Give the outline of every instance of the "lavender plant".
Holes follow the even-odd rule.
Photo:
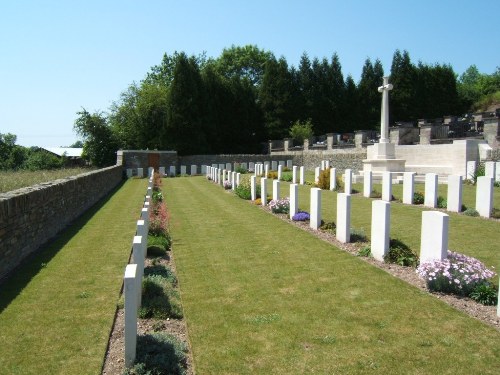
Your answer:
[[[310,215],[308,212],[302,211],[300,211],[292,217],[292,220],[295,221],[306,221],[310,220]]]
[[[481,262],[478,259],[454,252],[448,250],[448,259],[441,261],[435,261],[423,263],[417,268],[417,272],[421,278],[425,280],[429,290],[460,295],[467,296],[479,285],[487,282],[487,280],[495,276],[495,272],[491,271]]]

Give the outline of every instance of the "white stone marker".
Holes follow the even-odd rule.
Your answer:
[[[301,166],[299,170],[300,178],[300,185],[304,185],[305,183],[305,170],[304,166]]]
[[[500,181],[500,161],[497,161],[495,165],[495,182]]]
[[[134,236],[133,240],[132,253],[132,259],[133,263],[137,264],[137,272],[136,276],[142,281],[144,270],[144,261],[145,257],[143,251],[143,236]],[[138,306],[141,306],[142,291],[140,287],[137,290],[137,300]]]
[[[434,208],[437,206],[438,184],[438,178],[437,174],[433,173],[427,173],[425,176],[425,191],[424,206]]]
[[[447,210],[454,212],[461,212],[462,208],[462,176],[458,175],[448,175],[447,198]]]
[[[154,172],[154,168],[152,167],[148,167],[148,176],[151,177],[153,176]]]
[[[255,163],[253,162],[249,162],[249,166],[248,169],[255,172]]]
[[[272,199],[276,201],[276,200],[280,199],[280,181],[278,180],[273,180],[273,191],[272,195],[273,197]]]
[[[336,236],[337,240],[343,243],[347,243],[350,242],[350,224],[351,202],[351,198],[350,194],[342,193],[337,193],[337,211],[336,232]]]
[[[466,179],[473,179],[473,177],[475,173],[477,165],[477,162],[475,161],[467,161],[466,168]]]
[[[241,168],[245,169],[245,170],[249,169],[247,168],[247,164],[248,163],[244,162],[240,164]]]
[[[251,185],[251,200],[254,201],[256,200],[256,176],[252,175],[250,179]]]
[[[141,211],[141,215],[140,219],[143,220],[144,220],[146,226],[149,228],[149,208],[145,207],[143,207]]]
[[[129,168],[126,170],[126,172],[127,178],[131,178],[133,175],[133,169]]]
[[[143,168],[137,168],[137,175],[139,178],[143,178],[144,176],[144,172]]]
[[[195,165],[191,165],[191,168],[190,175],[193,176],[197,174],[197,166]]]
[[[319,228],[321,224],[321,188],[311,188],[310,193],[310,227],[315,230]]]
[[[278,168],[281,164],[281,166],[285,167],[285,163],[287,162],[284,161],[279,161],[278,164]]]
[[[297,166],[293,166],[292,169],[292,183],[294,184],[298,183],[297,182],[298,167]]]
[[[222,172],[222,170],[218,168],[217,171],[217,184],[223,185]]]
[[[124,331],[125,341],[125,365],[128,369],[132,366],[135,360],[136,353],[137,333],[137,314],[138,310],[137,299],[137,264],[130,264],[126,266],[124,278],[125,318],[125,327]]]
[[[325,170],[325,160],[321,160],[321,171]]]
[[[325,160],[325,169],[329,169],[330,167],[330,161],[329,160]]]
[[[290,220],[298,211],[298,184],[294,183],[290,185],[290,192],[289,197],[290,195],[290,201],[289,214]]]
[[[438,211],[422,211],[422,218],[421,240],[420,257],[420,264],[434,260],[444,260],[447,258],[448,242],[449,215]]]
[[[272,161],[271,164],[271,170],[277,170],[277,165],[278,165],[277,161]]]
[[[215,168],[217,168],[223,170],[226,166],[226,165],[222,163],[220,164],[215,164]]]
[[[186,175],[187,171],[186,173],[186,166],[182,165],[181,164],[180,171],[181,175]]]
[[[221,166],[215,163],[213,164],[212,165],[213,168],[217,168]]]
[[[176,167],[174,166],[170,166],[169,171],[170,176],[174,176],[175,178],[176,174]]]
[[[241,174],[240,173],[236,173],[236,187],[240,185]]]
[[[315,183],[318,183],[319,181],[320,169],[321,169],[320,167],[316,167],[315,170]]]
[[[336,168],[330,168],[330,189],[331,191],[336,190]]]
[[[344,183],[344,193],[349,194],[349,196],[352,192],[352,171],[351,169],[347,169],[345,170]]]
[[[279,165],[278,166],[278,180],[281,180],[282,179],[283,167],[281,164]]]
[[[477,177],[476,192],[476,209],[481,217],[489,218],[493,207],[493,186],[494,182],[492,177],[485,176]]]
[[[371,240],[371,252],[373,257],[377,260],[383,262],[384,260],[384,256],[388,253],[389,249],[390,219],[390,203],[382,200],[376,200],[372,202]]]
[[[382,200],[388,202],[390,202],[392,197],[392,176],[391,172],[383,172],[382,183]]]
[[[206,173],[207,167],[206,165],[202,165],[201,168],[201,173],[202,175]]]
[[[364,182],[363,185],[363,196],[368,198],[371,196],[372,186],[372,172],[370,171],[364,171],[363,178]],[[372,214],[373,212],[373,207],[372,209]]]
[[[159,167],[159,172],[162,177],[165,175],[165,167]],[[204,165],[202,168],[202,173],[204,173],[203,170]]]
[[[414,186],[414,180],[415,172],[404,172],[403,177],[403,203],[406,204],[413,204]]]
[[[136,236],[141,236],[143,240],[142,242],[143,246],[143,250],[144,258],[146,257],[147,253],[147,242],[148,228],[144,220],[139,220],[138,219],[137,224]]]
[[[290,169],[292,168],[293,164],[293,160],[287,160],[286,163],[286,167]]]
[[[266,177],[262,177],[261,180],[261,202],[262,206],[266,206],[267,204],[267,179]]]
[[[490,162],[485,162],[485,176],[495,178],[496,172],[496,166],[495,162],[489,161]]]
[[[236,187],[235,184],[236,186],[236,172],[232,171],[234,172],[231,172],[231,190],[233,190],[234,191]]]
[[[222,172],[222,183],[228,179],[226,175],[227,175],[227,171],[224,169]]]
[[[269,164],[265,164],[264,167],[264,176],[267,178],[269,174]]]
[[[229,171],[232,171],[231,167],[232,169],[232,164],[230,163],[226,163],[226,164],[225,168]]]

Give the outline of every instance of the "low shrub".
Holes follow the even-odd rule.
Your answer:
[[[322,220],[322,223],[319,228],[320,230],[324,231],[328,231],[333,233],[334,235],[336,231],[336,224],[333,222],[323,222]]]
[[[230,181],[229,180],[225,180],[223,183],[223,186],[225,190],[228,190],[232,188],[232,185]]]
[[[149,226],[149,234],[156,236],[166,236],[168,232],[168,228],[169,218],[165,203],[163,202],[153,203],[150,209]]]
[[[163,201],[163,195],[161,191],[153,191],[152,198],[153,203],[155,204]]]
[[[125,371],[124,375],[182,375],[186,374],[187,362],[187,355],[188,349],[186,345],[173,336],[168,334],[156,332],[155,333],[137,336],[137,345],[135,365],[131,368]]]
[[[479,212],[476,210],[472,208],[467,208],[463,213],[464,215],[473,217],[477,217],[479,216]]]
[[[484,282],[476,286],[469,295],[470,298],[481,304],[489,306],[497,305],[498,299],[498,291],[494,284],[488,282]]]
[[[277,171],[268,171],[267,178],[272,179],[277,179],[278,177]]]
[[[235,188],[235,194],[242,199],[249,200],[251,199],[251,189],[248,187],[241,185],[240,185]]]
[[[423,204],[425,199],[424,194],[420,192],[414,192],[413,197],[413,204],[418,205]]]
[[[150,275],[143,278],[142,287],[142,303],[138,315],[141,318],[154,318],[158,319],[177,318],[182,318],[183,315],[179,295],[170,280],[160,275]]]
[[[389,251],[384,257],[384,261],[387,263],[391,263],[398,264],[402,266],[411,267],[417,267],[419,258],[418,255],[405,244],[401,241],[397,239],[391,239],[389,245]]]
[[[289,197],[286,197],[281,199],[275,200],[271,200],[268,205],[273,213],[282,213],[286,214],[289,213],[290,204]]]
[[[492,208],[491,213],[491,218],[500,219],[500,209],[494,208]]]
[[[447,199],[441,196],[438,196],[437,201],[437,207],[439,208],[446,209],[447,207]]]
[[[236,173],[245,174],[249,171],[248,170],[242,166],[240,165],[236,167],[235,170]]]
[[[494,187],[500,187],[500,181],[495,181],[494,183]]]
[[[371,257],[371,247],[369,246],[365,246],[358,251],[357,256],[364,257]]]
[[[329,168],[321,171],[318,178],[317,187],[323,190],[329,190],[330,188],[330,170]]]
[[[292,182],[293,178],[293,173],[289,172],[283,172],[281,178],[282,181],[288,182]]]
[[[254,201],[255,205],[262,205],[262,201],[261,198],[258,198]]]
[[[150,246],[157,246],[161,248],[165,251],[169,250],[171,246],[171,239],[170,234],[167,232],[162,235],[148,235],[148,250]]]
[[[372,190],[370,194],[370,198],[378,199],[382,198],[382,194],[376,190]]]
[[[170,268],[164,265],[153,265],[144,268],[144,277],[155,275],[161,276],[161,277],[166,279],[172,286],[176,286],[177,284],[177,280],[176,276]]]
[[[297,214],[293,215],[292,220],[295,221],[309,221],[310,219],[310,215],[308,212],[304,211],[299,211]]]
[[[428,288],[432,291],[447,293],[451,293],[464,296],[468,296],[477,286],[486,282],[496,274],[487,268],[484,264],[477,259],[453,252],[448,250],[448,259],[441,261],[437,260],[435,261],[423,263],[417,268],[417,272],[421,278],[425,280]]]
[[[367,237],[365,233],[363,228],[358,229],[354,228],[351,228],[350,231],[350,238],[351,242],[367,242]]]
[[[147,256],[155,258],[156,257],[161,257],[165,256],[167,251],[165,247],[157,245],[148,245],[147,252]]]

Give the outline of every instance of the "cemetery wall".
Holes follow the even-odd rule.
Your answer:
[[[178,166],[183,165],[189,166],[190,165],[199,165],[197,166],[206,165],[219,164],[232,163],[230,164],[239,163],[248,163],[252,162],[257,163],[262,163],[266,161],[278,161],[293,160],[293,157],[287,157],[271,155],[267,155],[243,154],[221,154],[219,155],[202,155],[180,156],[178,158]]]
[[[121,165],[106,168],[17,190],[0,195],[0,280],[16,267],[28,256],[53,237],[75,219],[81,215],[120,183],[123,173]]]
[[[320,166],[322,160],[326,160],[330,161],[330,167],[334,167],[337,168],[337,173],[342,173],[346,169],[351,169],[355,173],[363,170],[363,162],[367,157],[366,149],[348,148],[350,149],[336,150],[338,149],[331,150],[299,151],[273,152],[273,157],[276,157],[280,160],[293,160],[293,164],[299,166],[304,166],[306,170],[314,170],[314,168]]]

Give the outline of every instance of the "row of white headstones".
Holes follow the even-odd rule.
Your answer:
[[[140,218],[137,222],[136,234],[133,238],[132,245],[132,254],[131,263],[126,266],[124,277],[124,286],[123,290],[124,296],[124,314],[125,328],[124,326],[125,349],[124,353],[125,365],[128,369],[133,365],[136,356],[137,336],[137,320],[138,310],[141,306],[142,288],[142,281],[144,273],[145,261],[147,253],[147,242],[149,227],[149,215],[153,184],[153,168],[149,168],[149,180],[147,190],[141,211]]]
[[[449,215],[439,211],[422,211],[422,218],[420,254],[420,262],[423,263],[447,259],[449,220]],[[390,171],[383,174],[382,191],[382,199],[372,201],[371,252],[373,257],[377,260],[383,262],[385,255],[389,252],[390,232],[390,212],[392,193],[392,179]],[[351,186],[352,174],[350,170],[346,170],[344,175],[345,191],[337,194],[336,239],[342,243],[350,243],[351,201]],[[494,179],[491,175],[477,178],[476,197],[476,207],[481,216],[489,217],[491,211],[493,198],[493,183]],[[461,212],[462,200],[462,176],[448,176],[448,210],[457,212]],[[321,224],[321,189],[313,187],[310,191],[310,227],[317,231]],[[438,176],[434,174],[427,174],[425,181],[425,198],[424,203],[427,207],[435,208],[437,201],[437,190]],[[223,184],[226,175],[231,177],[232,189],[239,184],[240,176],[234,172],[227,172],[218,168],[207,167],[207,176],[217,184]],[[298,185],[295,178],[297,167],[293,166],[293,181],[290,185],[289,197],[290,207],[289,215],[291,219],[298,211]],[[413,200],[414,178],[414,173],[407,171],[404,175],[403,188],[403,203],[412,204]],[[364,196],[369,197],[372,190],[372,173],[364,173]],[[267,205],[267,177],[260,177],[262,206]],[[255,175],[251,175],[251,199],[256,200],[257,173],[259,168],[256,168]],[[280,200],[280,182],[277,178],[273,183],[272,200]],[[330,168],[330,189],[335,190],[336,172],[335,168]],[[324,164],[315,170],[326,168],[328,164]],[[303,167],[300,167],[300,175],[303,179]],[[500,306],[497,313],[500,317]]]

